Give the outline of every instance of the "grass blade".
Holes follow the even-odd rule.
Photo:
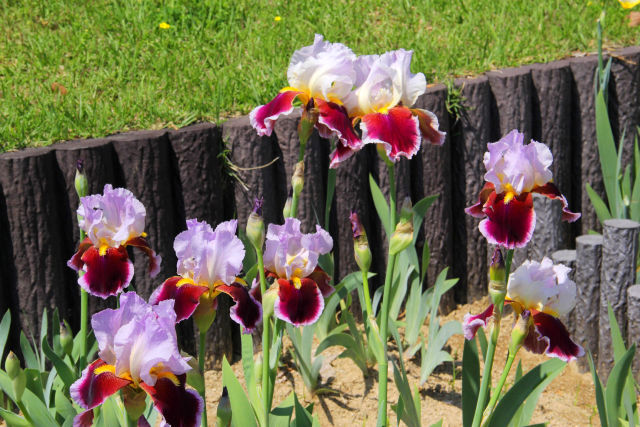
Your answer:
[[[257,427],[253,410],[249,410],[251,407],[250,403],[243,389],[232,370],[225,356],[223,359],[223,383],[227,388],[229,395],[232,412],[232,425],[239,427]],[[263,363],[267,363],[265,360]]]
[[[475,340],[465,340],[463,353],[462,370],[462,421],[464,427],[468,427],[472,425],[473,418],[479,391],[480,381],[480,367],[477,346]]]

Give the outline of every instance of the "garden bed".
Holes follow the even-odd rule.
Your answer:
[[[321,372],[321,387],[331,388],[336,392],[312,397],[305,389],[301,378],[294,366],[290,364],[291,358],[283,357],[283,366],[279,372],[274,395],[275,404],[281,401],[294,389],[304,404],[314,402],[314,411],[322,425],[348,426],[375,425],[378,401],[377,373],[373,368],[368,378],[363,379],[361,372],[351,360],[335,358],[342,351],[338,346],[322,353],[328,356]],[[564,370],[546,389],[541,396],[531,422],[532,424],[546,422],[551,426],[578,426],[599,425],[592,379],[590,372],[580,373],[575,362],[569,364]],[[420,390],[422,402],[422,425],[428,426],[442,419],[444,426],[459,426],[462,420],[461,403],[462,382],[461,377],[461,364],[464,341],[463,335],[456,335],[448,341],[454,358],[456,371],[454,379],[452,364],[447,363],[439,367]],[[207,406],[209,414],[215,414],[221,392],[222,382],[222,370],[213,370],[206,373],[207,393]],[[474,303],[460,306],[440,320],[444,323],[449,320],[461,320],[467,312],[478,313],[488,305],[488,298],[483,299]],[[517,357],[515,365],[521,360],[524,373],[549,358],[521,350]],[[502,333],[498,345],[495,362],[496,366],[504,366],[510,334]],[[407,363],[408,374],[413,386],[418,385],[420,372],[419,361],[414,359]],[[396,403],[398,396],[397,387],[389,385],[389,403]],[[502,328],[506,331],[511,329],[514,317],[507,315],[502,322]],[[239,361],[232,366],[235,374],[243,383],[243,370]],[[396,425],[395,413],[390,409],[391,425]],[[391,351],[391,360],[397,359],[397,350]],[[390,383],[394,380],[390,364]],[[428,325],[424,325],[422,331],[427,332]],[[512,382],[514,369],[509,377]]]

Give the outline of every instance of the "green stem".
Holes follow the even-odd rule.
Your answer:
[[[270,371],[269,367],[270,363],[270,359],[269,354],[271,342],[270,337],[270,321],[267,310],[263,310],[263,316],[262,357],[263,361],[262,365],[263,369],[262,378],[262,390],[263,404],[265,412],[264,417],[265,426],[269,426],[269,417],[271,402],[270,391]],[[261,295],[264,299],[266,292],[266,279],[264,271],[264,264],[262,250],[262,248],[255,247],[258,264],[258,269],[260,280]]]
[[[393,277],[393,271],[396,259],[396,255],[389,254],[388,259],[382,300],[381,315],[380,334],[383,346],[382,360],[378,361],[379,390],[378,399],[378,413],[377,426],[387,427],[387,391],[388,369],[387,339],[388,331],[390,296],[391,284]],[[389,178],[390,208],[389,223],[391,232],[395,229],[396,223],[396,199],[395,176],[395,165],[387,161],[387,166]],[[387,238],[391,239],[391,233]]]
[[[510,350],[504,369],[497,385],[491,397],[491,399],[486,409],[484,418],[487,419],[492,414],[494,409],[496,405],[505,382],[515,359],[516,353],[511,351]]]
[[[368,325],[367,320],[373,313],[372,304],[370,296],[369,286],[368,279],[368,271],[363,270],[362,273],[363,290],[365,303],[365,311],[363,314],[365,325]]]
[[[25,419],[31,425],[35,425],[32,420],[21,400],[17,400],[16,404],[20,410]]]
[[[133,420],[130,418],[129,418],[128,414],[125,413],[125,415],[127,427],[137,427],[138,425],[138,420]],[[206,415],[206,403],[205,406],[204,404],[205,408],[204,410]]]
[[[81,306],[80,343],[80,349],[81,365],[84,365],[86,363],[87,355],[87,344],[88,322],[88,294],[85,290],[81,288]],[[82,242],[86,236],[84,230],[80,229],[80,241]],[[78,273],[80,277],[85,273],[81,269]]]
[[[200,331],[199,336],[199,355],[198,359],[200,372],[204,382],[205,374],[205,349],[206,331]],[[207,427],[208,423],[207,417],[206,398],[205,396],[206,392],[206,385],[202,390],[201,396],[203,400],[204,404],[203,412],[202,417],[202,426]]]
[[[494,322],[491,338],[488,344],[483,373],[482,380],[479,393],[473,420],[472,427],[479,427],[482,420],[482,416],[487,398],[489,388],[491,381],[491,375],[496,346],[500,328],[500,320],[498,312],[496,312],[496,318]]]
[[[292,195],[292,201],[290,213],[289,217],[296,218],[297,216],[297,211],[299,199],[299,194],[298,194],[294,191]]]

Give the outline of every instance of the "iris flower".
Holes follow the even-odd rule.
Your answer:
[[[479,225],[479,229],[489,242],[511,249],[518,247],[524,247],[531,238],[535,227],[536,216],[533,206],[532,192],[562,201],[563,206],[562,221],[573,222],[580,218],[580,214],[571,212],[566,199],[552,182],[552,173],[549,169],[553,160],[551,152],[545,144],[533,140],[528,145],[523,145],[524,135],[515,129],[497,142],[488,144],[488,151],[484,155],[484,164],[487,170],[485,177],[486,183],[479,196],[479,202],[464,211],[475,217],[484,218]]]
[[[152,278],[159,272],[161,259],[149,246],[144,231],[146,211],[144,207],[129,190],[122,188],[113,189],[110,184],[106,184],[102,195],[93,195],[81,198],[77,212],[80,226],[86,233],[87,237],[81,242],[77,251],[66,264],[75,271],[84,270],[85,274],[78,278],[78,284],[90,294],[104,298],[117,294],[129,285],[134,273],[134,267],[126,251],[127,246],[137,247],[145,252],[149,259],[149,273]]]
[[[232,319],[243,326],[246,332],[252,331],[261,319],[261,306],[249,293],[243,281],[237,277],[241,270],[245,252],[244,246],[236,234],[237,221],[233,220],[220,223],[214,231],[208,223],[190,219],[187,223],[187,229],[176,236],[174,243],[174,249],[178,258],[177,271],[179,275],[168,279],[150,296],[150,303],[155,304],[168,299],[174,299],[177,318],[178,322],[190,317],[196,309],[208,311],[215,310],[216,298],[221,292],[229,295],[237,303],[229,310]]]
[[[290,114],[294,109],[294,102],[297,98],[307,108],[317,110],[316,128],[322,138],[338,137],[338,147],[348,147],[352,149],[359,149],[362,143],[353,128],[351,121],[343,104],[353,87],[356,79],[354,64],[357,56],[343,44],[324,41],[323,36],[316,34],[313,44],[295,51],[291,58],[287,73],[289,86],[281,89],[278,95],[266,104],[255,108],[250,114],[250,122],[260,135],[271,135],[275,121],[282,115]]]
[[[70,388],[71,398],[86,411],[76,416],[73,426],[90,426],[93,420],[93,408],[100,405],[110,396],[120,390],[128,387],[135,393],[143,391],[150,395],[156,408],[163,416],[166,423],[175,426],[199,426],[203,406],[203,402],[197,391],[185,388],[186,374],[191,368],[188,363],[189,358],[181,357],[178,347],[175,329],[175,314],[172,301],[164,301],[154,306],[149,305],[135,293],[130,292],[120,295],[120,308],[103,310],[92,317],[91,323],[99,348],[99,358],[88,366],[82,373],[81,377]]]
[[[274,311],[277,317],[296,326],[313,324],[320,316],[324,307],[324,298],[331,294],[335,290],[330,284],[330,277],[317,265],[319,256],[327,253],[332,249],[333,241],[330,234],[317,225],[315,233],[303,234],[300,230],[300,220],[293,218],[286,218],[284,225],[269,224],[266,237],[266,248],[264,257],[265,269],[268,276],[273,281],[266,294],[275,295]],[[260,287],[254,286],[253,292],[258,292]]]
[[[534,353],[556,357],[567,362],[584,355],[584,351],[581,346],[572,341],[566,328],[558,317],[568,314],[575,304],[576,290],[576,285],[568,276],[570,269],[562,264],[554,265],[550,259],[545,257],[542,262],[526,261],[510,275],[506,293],[505,303],[511,304],[517,315],[522,316],[526,310],[531,313],[528,333],[523,344],[526,349]],[[485,327],[493,314],[493,303],[482,313],[478,315],[466,315],[463,322],[463,330],[466,339],[473,339],[479,327]]]
[[[426,79],[423,73],[412,74],[410,70],[412,51],[401,49],[378,55],[359,56],[355,64],[356,70],[356,88],[350,93],[345,102],[349,114],[355,121],[359,121],[363,144],[373,143],[382,145],[389,159],[394,162],[401,156],[410,158],[418,152],[422,140],[438,145],[444,143],[445,133],[438,130],[439,125],[436,116],[428,110],[412,108],[418,97],[426,91]],[[359,147],[352,147],[345,145],[339,145],[332,160],[332,167],[352,155]]]

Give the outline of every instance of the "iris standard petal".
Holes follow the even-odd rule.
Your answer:
[[[90,246],[83,254],[81,259],[84,264],[85,274],[78,278],[78,284],[90,294],[104,299],[110,296],[118,294],[121,290],[129,285],[133,276],[134,270],[133,264],[128,257],[126,249],[122,246],[115,248],[107,248],[105,255],[100,255],[98,247]]]
[[[183,278],[179,276],[175,276],[168,279],[159,287],[154,291],[149,299],[149,303],[154,305],[165,300],[175,300],[174,307],[176,315],[176,322],[178,323],[190,317],[196,309],[200,301],[201,295],[208,290],[208,287],[196,285],[194,282],[179,283]]]
[[[536,215],[534,210],[532,197],[530,193],[525,193],[513,198],[506,204],[504,194],[499,195],[493,191],[482,208],[487,218],[480,222],[479,227],[480,232],[485,236],[489,243],[503,246],[509,249],[523,247],[528,243],[532,236],[535,226]]]
[[[280,278],[277,282],[279,288],[278,295],[274,307],[274,311],[277,317],[296,326],[302,326],[312,324],[317,321],[321,314],[324,307],[324,300],[321,292],[315,282],[307,278],[300,279],[300,288],[296,287],[293,281]]]
[[[362,140],[364,144],[372,143],[383,144],[386,152],[390,160],[394,162],[401,156],[411,158],[417,153],[421,145],[421,135],[419,127],[419,120],[411,112],[411,110],[405,107],[394,107],[385,114],[381,113],[373,113],[363,116],[360,125],[362,132]]]
[[[250,112],[249,116],[251,124],[260,136],[270,136],[273,130],[275,121],[282,115],[288,115],[294,111],[293,100],[303,92],[299,91],[285,91],[280,93],[269,102],[267,104],[256,107]]]
[[[493,315],[494,306],[492,303],[486,310],[481,313],[477,315],[472,315],[468,313],[464,316],[463,323],[463,332],[466,339],[470,340],[474,338],[477,332],[480,327],[486,327],[488,323],[488,319]]]

